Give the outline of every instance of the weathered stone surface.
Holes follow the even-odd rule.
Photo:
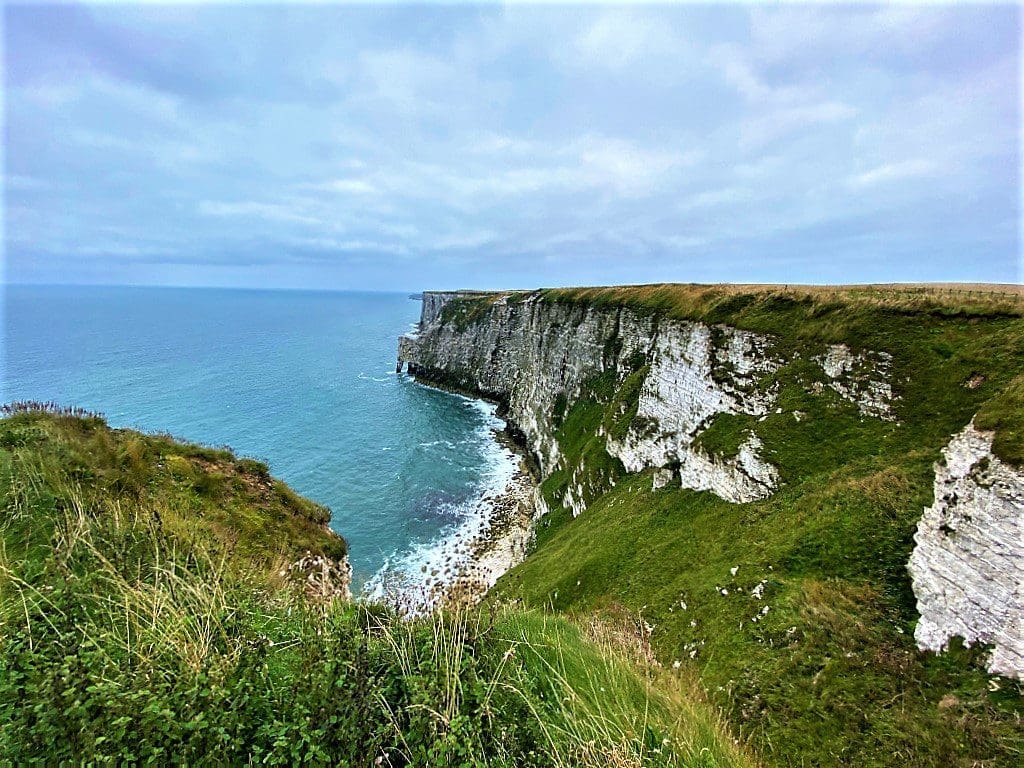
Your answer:
[[[692,445],[695,438],[721,413],[764,415],[775,401],[775,390],[762,391],[755,386],[756,378],[778,369],[780,363],[767,352],[771,342],[767,337],[727,327],[671,322],[660,324],[651,353],[651,369],[640,392],[637,418],[622,441],[608,440],[608,452],[621,460],[626,471],[635,472],[651,467],[679,466],[679,476],[682,487],[711,491],[732,502],[746,502],[769,495],[777,483],[777,472],[758,456],[761,444],[752,435],[736,458],[725,460],[710,456]]]
[[[454,298],[463,295],[458,292],[424,292],[422,299],[423,304],[421,312],[421,327],[429,325],[433,323],[439,319],[445,305]]]
[[[952,638],[961,637],[968,646],[978,642],[994,646],[987,665],[990,671],[1024,680],[1024,478],[1024,472],[1003,462],[991,452],[993,433],[977,430],[972,423],[954,437],[943,451],[944,461],[935,464],[934,503],[924,511],[915,535],[916,545],[909,563],[920,619],[914,635],[920,648],[936,651],[944,650]]]
[[[828,379],[828,385],[845,399],[855,404],[863,414],[893,421],[892,403],[895,398],[891,384],[891,371],[892,357],[888,353],[872,351],[854,353],[844,344],[830,345],[826,353],[815,358],[821,365]]]
[[[315,600],[326,601],[338,599],[347,601],[351,599],[351,590],[352,569],[347,556],[338,561],[322,555],[315,555],[307,551],[303,557],[289,565],[282,575],[300,584],[307,597]]]
[[[735,503],[747,502],[768,497],[778,484],[778,471],[761,457],[762,443],[755,435],[750,435],[742,445],[736,457],[724,460],[711,456],[697,448],[688,447],[681,453],[680,482],[682,487],[710,491],[722,498]]]

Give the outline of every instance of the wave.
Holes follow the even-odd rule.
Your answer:
[[[512,451],[496,439],[496,433],[505,427],[505,422],[495,415],[496,405],[459,396],[467,406],[479,411],[483,418],[472,434],[483,452],[478,484],[470,498],[452,507],[451,511],[456,520],[433,539],[415,544],[408,550],[391,552],[384,564],[363,586],[363,596],[368,599],[389,600],[401,592],[403,604],[414,610],[429,608],[432,590],[453,580],[471,558],[470,544],[487,526],[492,515],[494,500],[505,490],[517,471],[519,459]],[[434,441],[439,444],[447,441]]]

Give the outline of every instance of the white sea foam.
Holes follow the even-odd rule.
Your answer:
[[[504,422],[495,415],[496,405],[458,395],[467,406],[479,411],[484,417],[474,432],[483,449],[483,467],[477,492],[469,499],[451,510],[458,519],[437,537],[406,552],[396,552],[387,558],[382,568],[363,585],[363,596],[370,599],[398,600],[403,607],[415,613],[431,608],[431,592],[434,587],[450,583],[470,560],[470,542],[487,528],[493,512],[494,501],[508,486],[515,474],[519,461],[513,452],[495,438],[495,433],[505,427]],[[450,442],[436,441],[427,446]]]
[[[444,446],[450,449],[454,449],[457,446],[451,440],[435,440],[434,441],[422,442],[418,444],[419,447],[428,448],[439,446]]]

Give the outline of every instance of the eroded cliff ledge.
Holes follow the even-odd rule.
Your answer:
[[[961,637],[968,646],[977,643],[993,645],[987,668],[1000,674],[1024,678],[1024,473],[992,455],[993,432],[978,430],[972,422],[951,440],[935,468],[934,503],[924,511],[915,536],[916,545],[909,565],[921,618],[914,633],[920,647],[935,651],[945,650],[952,638]]]

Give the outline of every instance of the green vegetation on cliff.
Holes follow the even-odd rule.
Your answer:
[[[726,711],[734,731],[769,764],[811,766],[1018,766],[1024,752],[1023,703],[1020,684],[985,673],[981,648],[938,655],[918,651],[913,639],[917,613],[907,568],[920,511],[932,502],[933,465],[947,441],[976,415],[978,426],[996,430],[994,453],[1019,467],[1024,461],[1024,303],[1018,295],[888,289],[755,289],[697,286],[646,286],[634,288],[549,290],[540,293],[539,301],[633,309],[640,314],[708,322],[771,334],[774,354],[787,361],[768,383],[778,388],[777,411],[762,417],[719,415],[696,443],[714,456],[731,457],[750,432],[762,440],[765,458],[778,468],[781,486],[770,498],[741,505],[675,485],[653,490],[651,472],[629,476],[605,453],[606,435],[619,435],[636,412],[636,374],[617,378],[613,368],[594,378],[556,424],[561,463],[541,487],[551,513],[540,523],[534,553],[501,580],[492,599],[516,598],[533,607],[576,616],[638,611],[653,628],[651,644],[660,662],[691,668],[714,703]],[[891,353],[895,420],[871,418],[821,384],[822,370],[811,359],[834,344]],[[583,487],[589,507],[576,519],[561,503],[570,486]]]
[[[668,766],[743,766],[753,764],[724,736],[713,712],[687,677],[650,667],[642,657],[647,639],[629,623],[578,626],[564,619],[524,610],[452,611],[406,621],[387,607],[308,598],[304,573],[290,567],[308,552],[331,561],[345,556],[345,542],[325,529],[329,513],[271,478],[263,464],[221,451],[108,427],[102,419],[22,410],[0,421],[0,765],[163,765]]]

